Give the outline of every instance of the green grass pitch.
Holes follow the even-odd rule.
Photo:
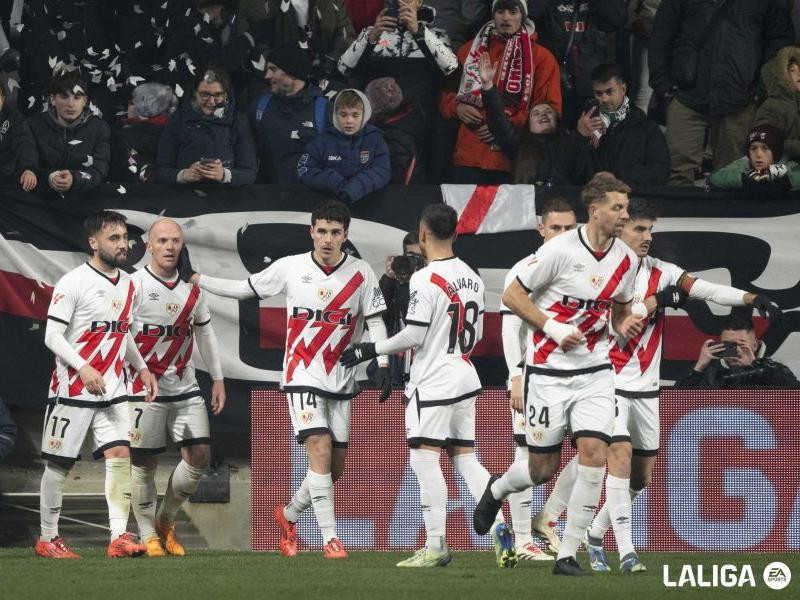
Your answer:
[[[46,560],[35,556],[31,548],[0,549],[0,599],[19,600],[44,598],[71,600],[185,599],[189,600],[241,598],[332,599],[363,599],[408,598],[430,600],[478,598],[486,600],[563,598],[572,600],[690,598],[800,598],[800,559],[798,555],[732,554],[641,554],[649,572],[625,577],[617,573],[581,578],[554,577],[551,573],[553,562],[523,562],[514,570],[500,570],[495,566],[493,552],[456,553],[453,562],[447,568],[425,569],[398,569],[394,565],[410,553],[352,552],[346,561],[325,560],[319,552],[305,552],[291,560],[274,553],[193,551],[185,558],[135,559],[106,559],[102,549],[75,549],[84,554],[83,560],[65,561]],[[668,564],[672,578],[677,580],[683,564],[702,565],[708,570],[714,564],[751,565],[756,581],[756,588],[668,588],[663,585],[663,565]],[[775,560],[788,564],[795,577],[787,588],[776,592],[765,586],[762,577],[764,566]],[[588,569],[587,555],[581,552],[578,560]],[[613,568],[617,568],[616,555],[609,556]]]

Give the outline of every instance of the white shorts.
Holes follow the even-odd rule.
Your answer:
[[[530,451],[541,453],[555,452],[560,449],[565,434],[570,430],[573,443],[580,437],[594,437],[610,443],[614,420],[614,387],[613,370],[605,369],[572,376],[551,375],[533,371],[532,367],[526,365],[524,387],[527,443]]]
[[[351,400],[333,400],[318,395],[313,392],[286,392],[292,426],[298,443],[302,444],[307,437],[314,435],[328,434],[332,437],[332,447],[346,448],[349,440],[351,405]]]
[[[405,414],[405,426],[408,445],[412,448],[427,445],[442,447],[449,446],[474,447],[475,441],[475,395],[447,400],[420,400],[418,390],[411,399],[407,399]]]
[[[640,393],[617,390],[615,397],[616,411],[611,443],[625,441],[632,443],[634,454],[642,456],[654,456],[658,453],[660,433],[658,392],[644,392]]]
[[[42,458],[74,462],[79,458],[80,451],[88,432],[91,430],[93,457],[98,460],[106,449],[119,446],[129,446],[129,419],[127,403],[127,396],[112,400],[110,405],[98,402],[100,407],[85,406],[83,402],[78,406],[72,405],[68,399],[59,399],[56,403],[48,405],[44,422],[41,447]]]
[[[131,398],[128,404],[131,424],[130,439],[132,452],[140,454],[156,454],[166,451],[166,432],[178,448],[194,445],[210,444],[209,421],[204,399],[198,394],[184,399],[173,401],[157,401],[148,403],[139,398]]]
[[[519,413],[510,408],[514,441],[517,446],[522,447],[527,447],[526,434],[526,424],[525,412]]]

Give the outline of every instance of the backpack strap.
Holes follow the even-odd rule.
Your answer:
[[[256,128],[257,130],[265,112],[271,100],[271,94],[264,94],[259,100],[257,107],[256,106],[255,119]]]
[[[324,133],[326,128],[326,121],[325,123],[327,104],[327,98],[320,96],[315,98],[314,112],[315,118],[315,123],[318,134]]]

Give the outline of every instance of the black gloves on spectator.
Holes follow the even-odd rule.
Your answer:
[[[344,350],[339,360],[340,363],[349,368],[355,367],[359,363],[364,362],[376,357],[375,344],[370,342],[371,343],[358,343]]]
[[[382,403],[386,401],[390,395],[392,390],[390,370],[388,366],[379,366],[377,370],[375,371],[373,379],[376,386],[381,389],[381,393],[379,397],[379,402]]]
[[[763,295],[756,295],[752,303],[752,306],[759,311],[760,316],[768,318],[771,323],[779,323],[782,319],[783,314],[779,306],[771,299]]]
[[[179,256],[177,267],[180,280],[190,283],[191,277],[197,272],[193,270],[187,247],[184,243]]]
[[[688,297],[688,294],[682,289],[677,286],[669,286],[654,295],[658,309],[663,309],[667,307],[674,308],[678,308],[682,306]]]

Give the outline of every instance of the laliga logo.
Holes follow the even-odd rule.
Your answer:
[[[702,565],[692,565],[684,564],[677,581],[670,578],[669,565],[663,565],[663,586],[668,587],[756,587],[756,582],[751,565],[746,564],[739,567],[729,564],[721,565],[712,564],[710,572]],[[787,587],[791,580],[791,572],[788,566],[781,562],[773,562],[764,567],[763,578],[764,582],[769,588],[777,590]]]

